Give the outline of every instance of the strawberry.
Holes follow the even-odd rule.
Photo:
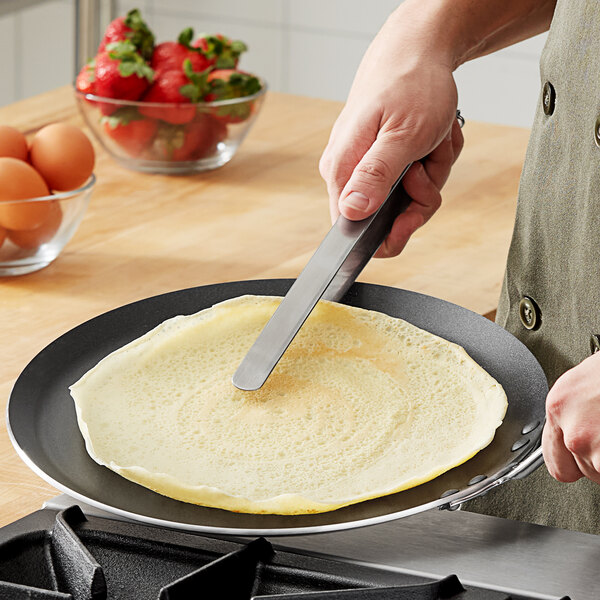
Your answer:
[[[98,49],[98,53],[104,52],[107,45],[111,43],[128,40],[132,42],[136,49],[145,60],[149,60],[152,56],[154,45],[154,36],[146,24],[142,19],[139,9],[134,9],[129,11],[125,17],[120,17],[112,21],[108,26]]]
[[[260,81],[253,75],[232,69],[218,69],[209,73],[207,80],[209,91],[204,97],[204,102],[211,102],[239,98],[254,95],[262,89]],[[253,101],[217,107],[213,110],[213,115],[226,124],[242,122],[250,117],[253,111]]]
[[[95,93],[100,96],[125,100],[138,100],[149,86],[153,79],[153,71],[136,50],[130,41],[108,43],[104,52],[96,56],[95,77]],[[119,108],[111,103],[103,103],[100,108],[104,114],[110,114]]]
[[[176,161],[195,160],[209,156],[216,151],[218,143],[222,141],[227,135],[227,130],[225,126],[207,114],[199,113],[195,120],[183,125],[161,124],[154,145],[154,157],[163,160]]]
[[[212,62],[206,57],[201,49],[192,47],[190,43],[193,36],[193,28],[187,28],[181,32],[177,42],[172,41],[164,42],[156,46],[152,57],[151,66],[157,72],[175,70],[179,70],[183,68],[183,64],[186,59],[190,60],[193,71],[198,72],[203,71],[212,66]]]
[[[147,148],[151,145],[157,131],[158,125],[156,120],[146,118],[138,113],[136,109],[132,107],[123,107],[110,116],[103,117],[101,121],[107,135],[123,148],[131,157],[137,157]]]
[[[78,91],[84,94],[94,94],[95,68],[95,59],[93,59],[84,65],[77,76],[75,86]]]
[[[200,101],[207,90],[206,83],[208,71],[197,73],[193,71],[191,59],[184,59],[183,69],[160,71],[156,80],[143,98],[144,102],[155,103],[176,103],[180,106],[144,106],[140,108],[140,112],[147,116],[161,119],[172,124],[181,124],[190,122],[196,114],[196,103]]]
[[[238,64],[240,55],[248,49],[244,42],[238,40],[234,41],[221,34],[212,35],[204,34],[192,44],[195,47],[201,49],[212,65],[219,69],[225,69],[236,68]]]

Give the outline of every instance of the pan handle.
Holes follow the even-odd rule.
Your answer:
[[[486,482],[482,482],[480,486],[473,486],[473,491],[465,496],[462,496],[459,500],[451,501],[440,507],[441,509],[455,510],[459,508],[463,503],[485,494],[497,486],[514,479],[522,479],[526,477],[542,465],[544,461],[541,446],[533,451],[524,459],[517,464],[503,475],[494,480]]]
[[[541,445],[533,452],[524,459],[524,460],[517,464],[513,470],[507,474],[506,479],[507,481],[511,479],[523,479],[529,475],[544,463]]]

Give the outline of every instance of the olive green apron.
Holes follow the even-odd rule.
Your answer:
[[[590,355],[600,332],[600,0],[558,0],[548,39],[541,58],[541,95],[521,179],[516,220],[498,312],[497,322],[523,341],[538,359],[552,385],[560,375]],[[467,510],[518,520],[600,534],[600,486],[586,479],[568,484],[556,482],[543,466],[526,479],[507,483],[466,505]]]

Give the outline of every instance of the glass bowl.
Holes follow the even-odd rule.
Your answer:
[[[76,101],[84,119],[95,137],[105,150],[120,164],[127,168],[148,173],[181,174],[200,172],[215,169],[230,161],[252,126],[261,108],[267,88],[266,83],[261,80],[262,89],[254,95],[226,100],[181,104],[118,100],[75,91]]]
[[[0,202],[0,276],[22,275],[42,269],[54,261],[73,235],[85,214],[96,179],[93,174],[83,186],[74,190],[26,200]]]

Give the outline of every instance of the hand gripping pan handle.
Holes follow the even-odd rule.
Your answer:
[[[262,386],[317,303],[321,298],[333,301],[341,299],[379,247],[389,232],[396,216],[406,210],[411,201],[400,182],[411,165],[408,165],[393,186],[386,200],[374,214],[362,221],[351,221],[340,215],[285,297],[252,346],[233,376],[233,384],[240,389],[249,391],[258,389]]]

